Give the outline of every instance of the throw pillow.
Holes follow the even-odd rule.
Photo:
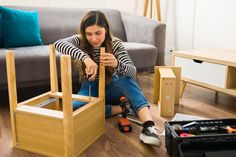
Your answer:
[[[3,35],[2,28],[2,24],[1,17],[2,19],[1,12],[1,8],[0,10],[0,48],[3,48]]]
[[[17,10],[4,7],[0,7],[2,18],[2,23],[3,39],[4,47],[7,48],[12,47],[33,46],[38,45],[42,45],[42,39],[41,39],[39,26],[38,19],[38,12],[36,11],[31,11]]]

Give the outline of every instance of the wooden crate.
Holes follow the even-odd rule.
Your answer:
[[[50,47],[50,79],[51,89],[50,91],[20,103],[17,100],[15,68],[14,52],[10,50],[6,52],[8,87],[9,93],[10,111],[13,141],[13,146],[17,148],[44,155],[56,157],[73,157],[77,156],[89,146],[105,132],[105,71],[104,66],[100,65],[99,86],[99,97],[92,97],[90,98],[86,96],[76,95],[72,94],[72,82],[71,61],[71,57],[67,55],[61,55],[60,61],[61,65],[62,93],[58,91],[58,86],[55,51],[52,45]],[[80,108],[74,111],[72,109],[72,100],[77,100],[87,102],[87,104]],[[62,109],[61,111],[59,104],[62,99]],[[101,53],[105,52],[105,48],[101,48]]]
[[[155,66],[154,71],[154,103],[158,104],[159,106],[159,111],[161,116],[173,116],[174,114],[174,109],[175,103],[179,104],[179,96],[180,82],[180,78],[181,68],[177,67],[165,66]]]

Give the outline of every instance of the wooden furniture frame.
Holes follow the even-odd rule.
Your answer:
[[[105,132],[105,71],[104,66],[100,65],[99,86],[99,97],[91,97],[76,95],[72,94],[71,67],[71,57],[67,55],[60,55],[61,69],[62,92],[58,92],[58,87],[55,50],[51,44],[50,49],[50,69],[51,91],[45,93],[20,103],[17,102],[16,82],[15,67],[14,52],[8,49],[6,53],[8,83],[10,107],[11,124],[12,128],[13,142],[14,147],[48,156],[59,157],[73,157],[77,156],[97,139]],[[72,109],[72,100],[75,100],[87,102],[87,104],[80,108],[74,111]],[[62,102],[62,110],[61,112],[59,102]],[[105,52],[105,48],[101,48],[101,53]]]
[[[148,9],[148,5],[149,1],[150,1],[150,18],[152,18],[152,14],[153,4],[153,0],[149,0],[145,0],[144,10],[143,15],[144,16],[146,17],[147,15]],[[161,11],[160,4],[160,0],[156,0],[156,4],[157,16],[157,20],[161,22]]]
[[[172,63],[174,66],[178,66],[182,67],[182,79],[181,77],[182,85],[180,94],[182,97],[186,83],[190,83],[217,91],[216,95],[218,91],[235,96],[236,96],[236,52],[228,50],[208,49],[204,49],[200,50],[178,51],[172,52]]]
[[[181,73],[181,69],[180,67],[166,66],[155,66],[154,69],[154,103],[159,105],[159,110],[160,116],[174,116],[174,108],[175,104],[179,104],[179,95],[180,85]]]

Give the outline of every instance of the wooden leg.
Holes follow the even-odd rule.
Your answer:
[[[182,81],[180,91],[180,97],[182,97],[184,90],[186,86],[186,82],[184,81]]]
[[[48,46],[50,47],[50,81],[51,91],[54,92],[58,92],[58,82],[57,71],[56,58],[55,49],[53,45]],[[54,108],[55,110],[59,110],[59,101],[58,99],[55,103],[54,101]]]
[[[151,0],[150,1],[150,17],[152,20],[152,13],[153,7],[152,4],[153,6],[153,1]]]
[[[147,13],[148,4],[148,0],[145,0],[145,3],[143,15],[144,16],[146,17]]]
[[[158,0],[156,0],[156,4],[157,14],[158,21],[161,21],[161,14],[160,1]]]
[[[8,88],[9,99],[10,109],[11,127],[12,132],[13,146],[15,147],[17,143],[16,133],[15,126],[15,118],[14,114],[17,107],[18,102],[17,97],[16,77],[15,67],[15,63],[14,52],[11,50],[7,50],[6,55],[6,64],[7,70]]]
[[[63,112],[63,117],[64,115],[63,122],[64,140],[64,156],[67,157],[73,157],[75,153],[74,152],[74,141],[73,122],[73,113],[71,104],[72,100],[72,91],[71,66],[71,60],[70,56],[66,55],[62,55],[60,59],[61,67],[61,71],[62,89],[62,94]]]

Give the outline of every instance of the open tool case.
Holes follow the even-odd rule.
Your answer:
[[[220,157],[224,156],[231,157],[236,157],[236,119],[217,119],[215,120],[207,120],[185,121],[177,121],[165,122],[165,145],[168,153],[170,157]]]

